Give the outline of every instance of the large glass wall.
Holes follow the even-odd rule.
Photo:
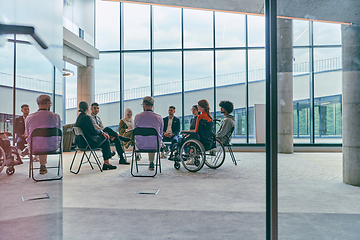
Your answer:
[[[156,111],[163,116],[167,115],[168,104],[176,106],[176,115],[182,119],[184,129],[188,128],[189,121],[192,117],[191,106],[196,104],[198,100],[205,98],[209,101],[212,114],[219,118],[223,118],[218,105],[221,100],[231,100],[235,105],[234,115],[236,120],[236,125],[233,137],[233,143],[264,143],[264,139],[256,139],[257,133],[264,131],[262,125],[257,125],[258,120],[265,117],[263,113],[255,110],[265,106],[265,17],[239,14],[125,3],[119,4],[98,1],[98,15],[102,9],[107,11],[108,19],[97,18],[98,35],[97,40],[101,60],[96,67],[96,94],[106,102],[119,102],[119,107],[132,108],[134,113],[141,112],[141,98],[147,95],[153,95],[158,103],[155,107]],[[340,24],[314,23],[307,21],[293,20],[293,77],[294,114],[293,123],[294,143],[341,143],[341,55]],[[324,37],[324,33],[336,32],[337,38]],[[332,90],[323,86],[330,79],[334,86]],[[106,79],[111,74],[111,83]],[[125,109],[120,109],[120,117]],[[116,126],[115,121],[108,124]]]
[[[294,118],[293,130],[294,136],[294,143],[341,143],[342,139],[342,115],[341,98],[342,92],[341,39],[340,24],[335,24],[293,20],[293,44],[294,48],[293,53],[294,60],[293,71],[293,94],[294,100],[293,104]]]

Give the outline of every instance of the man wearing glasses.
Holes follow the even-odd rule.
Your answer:
[[[161,145],[161,137],[163,134],[163,120],[160,115],[153,112],[154,98],[147,96],[143,98],[142,108],[143,106],[143,111],[135,116],[134,123],[134,128],[141,127],[150,128],[154,128],[157,130],[159,138],[159,142]],[[135,142],[136,146],[140,149],[148,150],[149,149],[153,149],[157,147],[156,145],[157,143],[156,138],[151,138],[154,136],[135,136]],[[155,153],[149,153],[149,170],[154,170],[154,161]]]
[[[44,138],[37,138],[35,143],[31,143],[30,138],[32,131],[37,128],[61,128],[61,121],[59,115],[50,111],[50,108],[52,104],[50,96],[46,95],[39,95],[36,100],[38,105],[38,111],[31,114],[26,118],[25,123],[26,133],[29,137],[27,138],[28,146],[30,150],[30,144],[32,144],[32,149],[36,151],[53,151],[57,149],[59,145],[58,137],[55,136],[50,139]],[[47,173],[46,163],[47,163],[47,155],[40,155],[39,157],[40,165],[40,169],[39,173],[43,174]]]

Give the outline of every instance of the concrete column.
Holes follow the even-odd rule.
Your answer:
[[[278,71],[277,75],[278,81],[278,92],[277,90],[278,98],[278,153],[293,153],[293,75],[292,71],[293,66],[292,43],[292,20],[286,19],[277,19],[277,63]]]
[[[343,106],[342,111],[343,129],[342,133],[343,139],[343,145],[342,149],[343,153],[343,182],[351,185],[360,186],[360,25],[353,26],[343,25],[342,28],[342,65],[343,71],[342,98]]]
[[[90,105],[95,99],[95,85],[94,64],[94,59],[88,57],[87,60],[87,66],[78,66],[77,73],[77,107],[81,101],[86,101]]]

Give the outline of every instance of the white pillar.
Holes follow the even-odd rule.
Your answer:
[[[342,25],[342,63],[343,73],[342,98],[343,106],[342,111],[343,129],[342,133],[343,145],[342,149],[343,153],[343,182],[355,186],[360,186],[360,108],[360,25]]]
[[[293,66],[292,43],[292,20],[286,19],[277,19],[277,61],[278,71],[277,75],[278,85],[278,150],[279,153],[293,153],[293,74],[292,70]]]
[[[94,64],[94,59],[88,57],[87,60],[87,66],[81,66],[83,67],[78,66],[77,73],[77,107],[81,101],[87,101],[89,105],[94,102],[95,98],[95,85]]]

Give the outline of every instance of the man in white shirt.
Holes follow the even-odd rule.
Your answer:
[[[118,133],[108,127],[104,127],[102,122],[99,116],[96,115],[99,113],[99,104],[95,102],[91,104],[91,112],[90,116],[94,124],[95,129],[101,130],[107,133],[110,137],[110,141],[115,143],[116,150],[120,159],[119,160],[119,164],[123,164],[126,165],[131,164],[126,161],[126,160],[124,156],[125,153],[124,153],[121,141],[126,141],[124,142],[130,141],[130,139],[122,136]]]

